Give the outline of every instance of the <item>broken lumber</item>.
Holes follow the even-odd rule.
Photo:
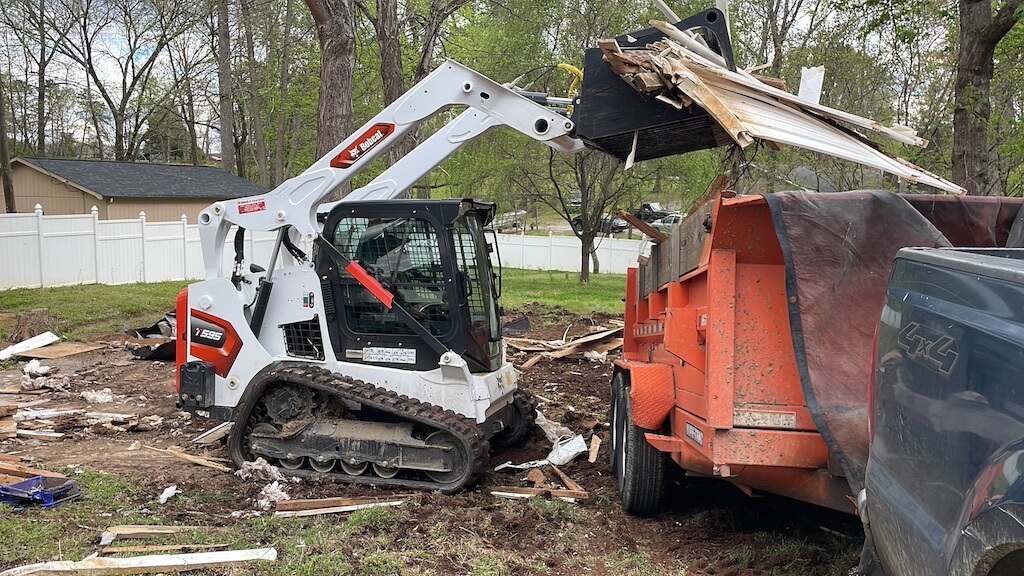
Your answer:
[[[64,438],[65,434],[60,432],[41,430],[37,431],[33,430],[25,430],[19,429],[17,432],[17,437],[22,438],[31,439],[48,442],[56,442],[60,441]]]
[[[354,498],[334,497],[314,499],[296,499],[281,501],[277,503],[276,510],[281,511],[294,511],[346,506],[380,502],[383,501],[393,501],[401,499],[407,499],[413,496],[412,494],[396,494],[385,497],[358,497]]]
[[[395,500],[393,501],[383,501],[361,504],[357,504],[345,506],[318,508],[305,510],[285,511],[275,511],[275,517],[300,517],[348,512],[378,507],[389,507],[401,505],[407,500]]]
[[[25,478],[29,478],[39,476],[54,478],[67,478],[62,474],[52,472],[45,470],[33,468],[12,462],[0,461],[0,473]]]
[[[129,539],[142,539],[175,534],[180,532],[197,529],[197,526],[142,525],[115,525],[105,529],[101,535],[100,546],[109,546],[116,538]]]
[[[180,572],[225,566],[244,562],[263,561],[274,562],[277,558],[277,551],[273,548],[221,551],[188,554],[140,556],[125,558],[110,558],[94,557],[79,561],[52,561],[18,567],[0,572],[0,576],[52,575],[73,574],[91,575],[106,574],[141,574],[163,572]]]
[[[594,434],[591,441],[589,450],[588,461],[595,464],[598,454],[602,441],[600,437],[596,434]]]
[[[0,420],[0,439],[14,438],[17,434],[17,425],[13,418],[6,417],[1,419]]]
[[[542,496],[548,496],[561,499],[572,502],[578,499],[585,499],[589,498],[589,493],[571,490],[563,490],[540,488],[531,488],[508,486],[498,486],[489,489],[490,493],[495,496],[518,499]]]
[[[9,454],[0,453],[0,462],[18,462],[22,461],[22,457],[20,456]]]
[[[15,422],[24,422],[37,419],[45,419],[47,420],[64,416],[81,414],[86,411],[80,409],[70,409],[66,410],[24,410],[20,411],[14,415]]]
[[[233,472],[228,467],[209,460],[205,458],[184,453],[179,450],[169,449],[162,449],[153,447],[148,445],[144,447],[153,451],[165,453],[185,461],[198,465],[203,466],[224,472]]]
[[[568,488],[573,491],[581,492],[586,493],[586,492],[579,484],[574,481],[567,475],[563,472],[555,465],[551,464],[552,470],[556,473],[566,486]]]
[[[525,362],[520,366],[520,370],[526,370],[530,368],[539,362],[543,358],[543,354],[536,354]]]
[[[212,444],[227,436],[231,430],[232,422],[224,422],[214,427],[193,439],[192,442],[196,444]]]
[[[5,404],[0,404],[0,417],[10,416],[14,414],[18,411],[19,406],[14,404]]]
[[[99,555],[106,555],[122,553],[139,553],[162,552],[181,550],[214,550],[227,548],[229,544],[182,544],[178,545],[160,545],[138,546],[105,546],[99,550]]]

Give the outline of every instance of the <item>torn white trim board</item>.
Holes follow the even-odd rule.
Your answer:
[[[255,549],[169,555],[152,555],[122,558],[96,557],[87,558],[81,561],[52,561],[22,566],[0,572],[0,576],[54,575],[71,574],[96,575],[101,574],[139,574],[165,572],[180,572],[228,565],[242,562],[261,561],[273,562],[277,560],[277,551],[273,548]]]
[[[35,336],[13,345],[7,347],[0,351],[0,360],[8,360],[13,356],[23,352],[27,352],[34,349],[43,347],[56,342],[61,339],[51,332],[47,332]]]

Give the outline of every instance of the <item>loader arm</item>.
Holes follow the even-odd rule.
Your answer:
[[[416,125],[453,106],[464,106],[468,109],[359,192],[375,199],[394,198],[461,147],[495,126],[505,125],[563,152],[575,152],[582,148],[581,143],[570,136],[574,124],[569,119],[456,62],[448,60],[299,175],[286,181],[266,194],[215,203],[199,214],[199,225],[206,279],[219,278],[228,233],[232,224],[250,230],[278,230],[289,226],[308,242],[320,234],[316,216],[319,204],[340,186],[351,179]]]

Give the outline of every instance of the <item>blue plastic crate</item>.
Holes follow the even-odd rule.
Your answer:
[[[67,478],[36,476],[14,484],[0,486],[0,502],[16,506],[27,504],[39,503],[46,509],[70,500],[78,498],[81,494],[79,486],[75,480]]]

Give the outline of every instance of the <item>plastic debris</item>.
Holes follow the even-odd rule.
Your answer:
[[[89,390],[82,391],[80,395],[86,402],[100,404],[113,402],[114,398],[113,394],[110,388],[105,388],[99,391]]]
[[[171,485],[164,490],[159,497],[160,504],[166,504],[168,500],[178,494],[182,493],[182,491],[178,489],[176,485]]]
[[[31,359],[23,368],[24,374],[34,378],[47,375],[54,369],[50,366],[42,365],[38,359]]]
[[[588,451],[587,445],[582,435],[577,435],[569,439],[561,441],[557,443],[547,457],[548,461],[556,465],[563,465],[569,462],[581,454]]]

